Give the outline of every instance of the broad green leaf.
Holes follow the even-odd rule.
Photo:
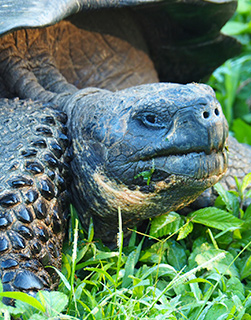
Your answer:
[[[191,283],[185,283],[190,285],[191,291],[194,295],[194,298],[195,296],[197,302],[199,302],[201,300],[202,296],[202,292],[198,284],[198,282],[189,282]],[[189,276],[189,279],[194,280],[196,280],[196,278],[194,274],[193,274]]]
[[[88,298],[88,306],[89,308],[93,308],[96,307],[97,303],[98,305],[98,300],[95,299],[97,298],[95,294],[94,296],[89,290],[83,289],[83,294],[87,296]]]
[[[204,320],[210,320],[217,319],[219,320],[220,318],[220,316],[227,315],[227,310],[228,312],[226,305],[223,305],[225,304],[215,302],[206,314],[205,318],[204,316],[203,319]],[[225,317],[220,319],[223,319],[221,320],[225,319]]]
[[[178,235],[177,240],[181,240],[187,237],[187,235],[191,233],[193,230],[193,223],[192,223],[188,221],[179,231]]]
[[[119,253],[114,251],[112,252],[106,252],[98,250],[97,251],[97,255],[96,253],[95,258],[91,258],[91,260],[94,260],[98,262],[98,261],[107,260],[113,258],[117,258],[119,254]]]
[[[160,237],[165,236],[171,234],[175,232],[179,229],[180,225],[181,219],[179,214],[175,212],[170,212],[170,213],[159,216],[153,219],[151,224],[150,233],[151,236]]]
[[[67,274],[68,277],[70,277],[71,271],[71,257],[70,255],[66,253],[67,254],[62,253],[62,266],[63,264],[62,270],[64,270],[64,273]]]
[[[136,245],[137,237],[137,233],[134,231],[136,231],[136,227],[133,232],[131,234],[130,241],[129,239],[128,247],[135,247]]]
[[[241,22],[234,21],[230,21],[221,29],[222,33],[229,35],[238,35],[244,33],[249,32],[251,31],[251,27],[250,24],[245,23]]]
[[[117,259],[119,255],[119,253],[114,251],[110,252],[99,250],[97,248],[95,249],[96,253],[95,256],[93,256],[89,259],[82,263],[77,264],[76,269],[77,270],[79,270],[84,268],[87,266],[94,265],[99,263],[102,261],[108,260],[113,258]]]
[[[200,266],[206,263],[206,268],[208,270],[216,270],[220,273],[223,274],[227,274],[232,276],[239,277],[239,274],[237,269],[233,263],[234,257],[228,252],[223,250],[217,249],[209,249],[209,250],[199,254],[196,256],[195,260],[199,266]],[[225,256],[210,263],[207,263],[210,260],[218,255],[220,254],[218,253],[224,253]]]
[[[193,245],[193,249],[191,253],[188,258],[189,265],[189,269],[194,269],[197,265],[197,261],[196,263],[195,259],[198,254],[205,252],[203,251],[208,251],[208,250],[213,248],[212,244],[209,244],[204,237],[197,238]]]
[[[170,241],[169,243],[168,241],[168,252],[167,259],[168,263],[172,266],[178,271],[182,269],[187,263],[187,258],[186,253],[183,247],[178,243],[174,241]]]
[[[251,183],[251,173],[248,174],[244,177],[242,181],[241,187],[242,193],[243,191],[243,194],[246,189]]]
[[[162,263],[167,263],[166,257],[167,256],[163,255],[160,256],[159,251],[154,250],[150,249],[149,249],[142,251],[141,256],[139,260],[141,262],[146,263],[151,265],[155,264],[159,264],[160,262],[160,258]]]
[[[177,271],[171,266],[167,264],[163,264],[161,263],[153,267],[149,268],[144,273],[142,276],[142,279],[144,279],[151,275],[155,277],[157,275],[160,277],[164,277],[169,276],[167,277],[174,278],[176,275],[177,277]]]
[[[30,305],[36,309],[40,311],[45,312],[45,307],[35,298],[25,293],[21,292],[0,292],[0,296],[2,297],[6,297],[10,298],[17,299]]]
[[[76,263],[77,263],[82,260],[86,253],[88,252],[90,244],[86,244],[81,248],[82,249],[78,248],[77,255]]]
[[[251,198],[251,189],[250,189],[246,192],[245,197],[246,199]]]
[[[204,208],[194,212],[193,213],[189,215],[192,219],[193,223],[197,223],[202,224],[209,227],[215,228],[221,230],[233,230],[237,228],[240,228],[243,222],[243,221],[237,218],[228,212],[214,207],[207,207],[209,208]]]
[[[15,307],[9,306],[8,306],[4,304],[0,301],[0,315],[1,317],[1,312],[5,312],[7,314],[16,315],[23,314],[23,313],[26,309],[27,308],[32,308],[31,306],[24,303],[25,307],[24,308],[22,307],[17,307],[17,302],[21,302],[17,300],[16,299],[16,303]]]
[[[243,279],[251,275],[251,256],[248,258],[247,258],[243,266],[243,267],[240,272],[241,279]]]
[[[232,130],[234,131],[236,139],[240,142],[243,143],[251,144],[251,127],[242,120],[240,119],[236,119],[233,121]]]
[[[251,204],[250,204],[245,211],[243,219],[246,220],[250,220],[251,218]]]
[[[141,255],[139,261],[152,265],[153,264],[159,264],[160,262],[165,263],[167,263],[166,252],[168,250],[168,246],[167,242],[156,242],[158,243],[154,243],[151,247],[146,249],[147,250],[142,250]]]
[[[41,314],[41,311],[40,311],[36,309],[30,305],[26,303],[19,300],[15,300],[15,307],[16,305],[19,310],[22,310],[21,315],[22,313],[22,320],[27,320],[34,314]],[[45,314],[43,313],[42,313],[43,315]]]
[[[239,195],[237,196],[241,195],[242,197],[241,192],[241,181],[239,181],[239,180],[235,175],[234,177],[236,185],[238,191],[236,195]]]
[[[216,183],[218,184],[214,185],[214,188],[220,196],[223,201],[225,204],[228,211],[234,213],[235,215],[238,214],[239,206],[239,202],[237,196],[225,190],[220,183]]]
[[[190,280],[186,282],[186,284],[195,283],[206,283],[213,287],[213,284],[209,281],[203,278],[197,278]]]
[[[207,277],[207,279],[208,279],[212,280],[216,282],[220,282],[222,278],[221,274],[219,272],[215,271],[212,272],[211,271]],[[220,258],[223,259],[225,255]],[[219,258],[218,260],[220,260]]]
[[[241,301],[244,301],[245,299],[245,291],[244,286],[240,279],[241,278],[235,277],[230,277],[226,282],[226,292],[229,296],[233,297],[233,295],[234,295],[238,296]]]
[[[239,0],[238,3],[237,11],[240,15],[237,15],[237,17],[241,17],[241,15],[245,14],[250,14],[251,10],[251,5],[250,0],[243,0],[241,1]]]
[[[241,311],[239,310],[244,309],[243,306],[242,302],[238,296],[234,294],[232,295],[232,299],[234,302],[235,307],[236,305],[237,310]]]
[[[144,280],[137,278],[131,276],[130,278],[131,278],[133,282],[132,291],[133,289],[133,294],[139,299],[143,296],[144,292],[144,289],[150,286],[150,280],[148,279]]]
[[[33,314],[30,318],[29,316],[29,320],[49,320],[47,315],[45,315]]]
[[[225,116],[228,122],[228,123],[232,123],[233,119],[233,105],[236,98],[236,92],[239,85],[240,78],[241,72],[241,63],[239,62],[228,60],[225,64],[227,71],[225,74],[225,80],[224,82],[227,95],[227,99],[225,99],[223,106]]]
[[[54,317],[58,315],[58,314],[62,312],[68,303],[68,297],[63,293],[54,291],[50,292],[46,291],[39,291],[37,295],[39,297],[40,301],[44,303],[46,308],[46,312],[51,316],[49,317]]]

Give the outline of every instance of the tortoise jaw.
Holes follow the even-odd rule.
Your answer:
[[[139,176],[140,182],[132,178],[132,184],[117,179],[112,176],[108,176],[103,168],[96,168],[92,176],[85,180],[85,184],[78,187],[85,188],[85,197],[89,198],[93,187],[95,192],[96,198],[88,203],[88,205],[77,209],[88,211],[95,221],[96,232],[102,237],[106,225],[108,231],[112,229],[110,222],[117,218],[117,211],[119,206],[123,214],[123,223],[125,227],[132,227],[136,225],[141,221],[173,210],[177,210],[185,206],[197,198],[203,191],[219,181],[225,172],[227,162],[226,151],[207,155],[204,153],[183,155],[179,157],[182,163],[186,159],[185,166],[189,167],[189,161],[195,157],[194,166],[197,170],[196,175],[193,172],[184,174],[178,170],[178,159],[176,162],[176,172],[167,172],[167,161],[165,167],[163,164],[164,157],[155,158],[155,171],[164,170],[165,177],[155,180],[154,173],[149,184]],[[153,165],[150,159],[148,165]],[[97,198],[102,201],[98,204]],[[86,221],[82,219],[84,224],[87,225]],[[204,173],[203,168],[207,168]],[[122,172],[125,169],[121,168]]]
[[[166,165],[161,169],[166,172],[171,172],[175,175],[186,176],[194,180],[208,179],[212,176],[219,176],[226,172],[227,166],[227,154],[226,149],[225,151],[215,152],[208,154],[202,152],[198,153],[194,153],[194,152],[177,156],[170,156],[166,162]],[[155,162],[156,164],[156,169],[158,166],[158,158]],[[171,168],[169,167],[169,163],[172,163]]]
[[[214,151],[209,154],[202,152],[191,152],[186,154],[163,156],[155,156],[147,160],[140,161],[140,172],[136,174],[137,179],[132,183],[142,186],[148,184],[149,186],[151,180],[152,186],[159,181],[164,181],[168,182],[170,176],[181,176],[191,180],[210,180],[212,176],[220,178],[227,170],[227,150],[225,149],[221,151]],[[142,174],[144,171],[146,175]]]

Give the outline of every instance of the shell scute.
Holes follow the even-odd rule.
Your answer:
[[[39,162],[35,161],[28,161],[26,164],[26,170],[29,172],[33,173],[35,176],[35,174],[39,174],[44,172],[44,168]]]
[[[0,205],[3,207],[8,208],[13,206],[19,203],[20,201],[20,200],[19,196],[15,193],[10,193],[5,195],[4,194],[1,198],[0,196]]]
[[[8,231],[8,236],[12,245],[12,248],[16,250],[20,250],[25,248],[25,240],[24,238],[14,231]]]
[[[0,236],[0,253],[1,253],[9,249],[9,243],[5,236]]]
[[[32,148],[28,148],[30,149],[24,150],[21,151],[21,155],[25,157],[26,158],[32,157],[36,156],[37,152],[37,150]]]
[[[14,259],[10,259],[12,258],[4,260],[1,263],[1,268],[3,269],[7,269],[12,268],[18,266],[18,262]]]
[[[50,179],[44,179],[39,182],[39,189],[42,195],[45,199],[50,200],[55,197],[55,189],[53,184]]]
[[[5,228],[11,224],[11,219],[7,216],[3,214],[0,214],[0,228]]]
[[[30,223],[32,222],[34,218],[33,219],[33,215],[30,209],[30,208],[23,206],[21,206],[21,207],[16,210],[15,209],[15,214],[18,220],[24,223]]]
[[[22,176],[17,176],[19,177],[14,177],[8,181],[9,185],[13,188],[19,188],[27,186],[32,186],[33,184],[33,180]]]
[[[16,272],[11,271],[10,272],[6,272],[3,277],[2,280],[3,283],[7,283],[13,280],[16,274],[14,273]]]
[[[22,290],[39,290],[43,289],[44,286],[42,281],[33,273],[27,270],[25,270],[18,273],[13,283],[13,284],[17,289]]]

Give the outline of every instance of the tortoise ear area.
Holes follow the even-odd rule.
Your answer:
[[[97,121],[99,122],[84,123],[84,124],[81,129],[81,138],[86,141],[87,141],[88,144],[93,142],[97,142],[102,143],[100,142],[104,141],[106,135],[106,131],[107,131],[105,127],[102,123],[103,122]]]
[[[87,152],[83,152],[83,157],[86,159],[82,159],[83,162],[83,160],[94,170],[94,172],[97,167],[103,167],[106,161],[106,157],[107,150],[104,146],[104,145],[96,141],[89,141],[88,144]]]
[[[87,141],[91,141],[94,143],[101,143],[105,147],[109,148],[113,145],[119,143],[123,140],[126,133],[127,133],[129,122],[130,116],[129,114],[125,115],[110,113],[109,115],[102,117],[97,120],[91,121],[83,126],[82,131],[82,138]]]

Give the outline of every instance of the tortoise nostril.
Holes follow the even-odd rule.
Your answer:
[[[220,112],[219,112],[218,108],[215,108],[214,112],[216,116],[219,116]]]
[[[208,111],[204,111],[203,113],[203,117],[206,119],[209,118],[210,114]]]

